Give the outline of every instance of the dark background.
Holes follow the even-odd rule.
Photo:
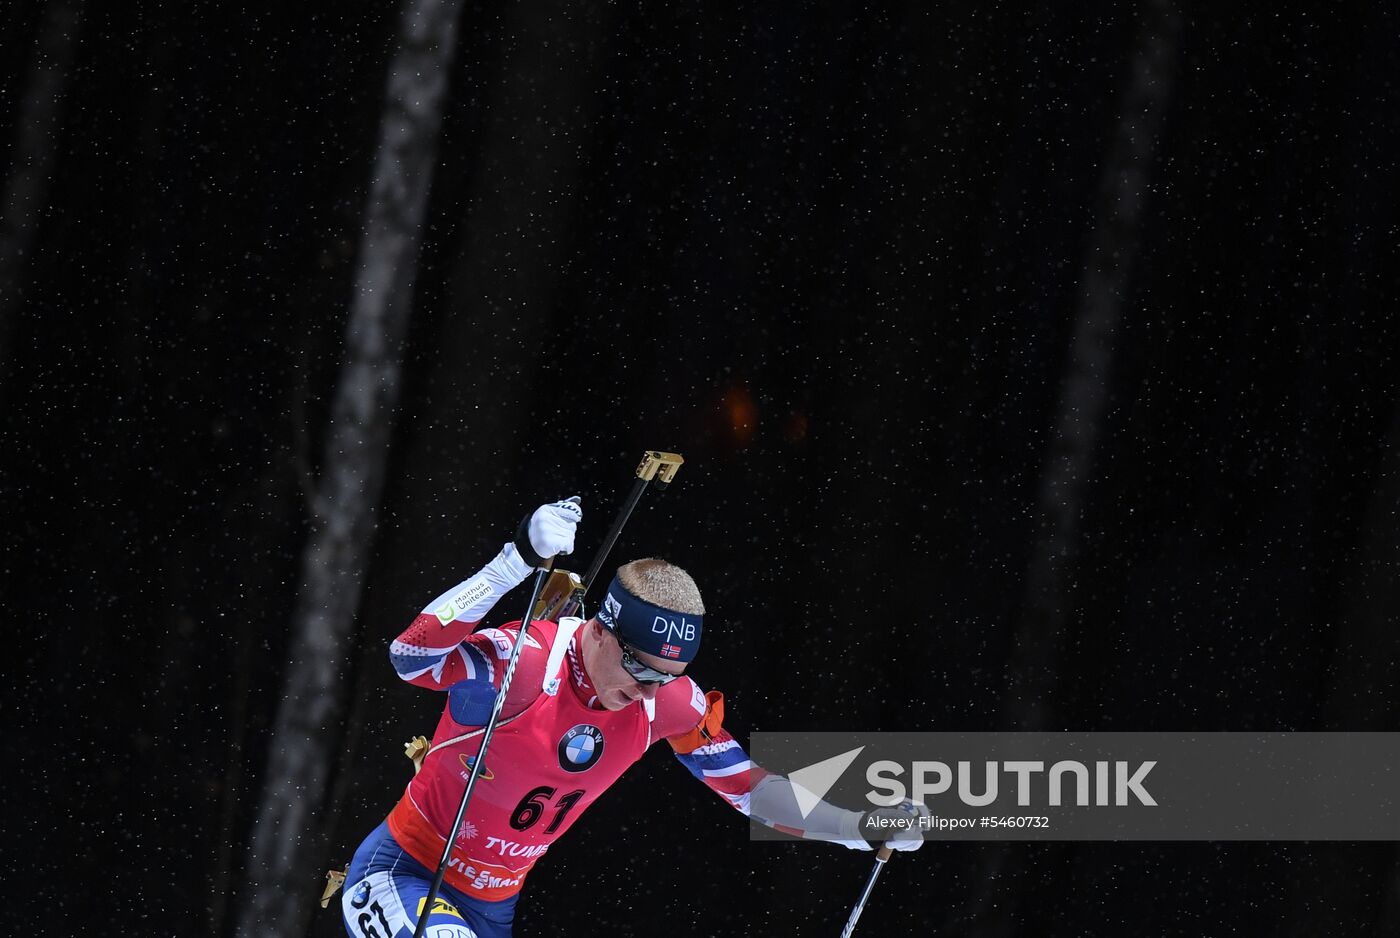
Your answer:
[[[688,459],[674,488],[643,503],[614,558],[662,554],[693,572],[711,609],[698,680],[725,691],[735,736],[757,729],[1400,730],[1396,585],[1400,412],[1396,408],[1397,28],[1386,5],[753,4],[738,12],[699,4],[467,4],[461,13],[388,454],[334,742],[333,805],[307,832],[317,861],[286,888],[313,894],[392,804],[411,771],[398,746],[434,725],[439,701],[394,679],[385,645],[427,601],[490,558],[529,506],[577,492],[587,508],[578,554],[591,556],[644,448],[677,450]],[[286,654],[336,378],[398,12],[383,4],[93,3],[6,8],[1,140],[18,141],[34,101],[36,38],[63,7],[79,12],[52,125],[44,199],[26,211],[23,255],[9,206],[1,356],[5,656],[4,920],[37,933],[231,934],[276,703],[297,675]],[[934,845],[890,863],[856,934],[1022,935],[1400,934],[1400,854],[1394,844],[1104,844]],[[749,844],[744,823],[659,748],[603,798],[532,874],[515,934],[837,934],[871,857],[816,845]],[[1152,121],[1133,125],[1135,64],[1151,41],[1166,50]],[[1083,322],[1107,322],[1087,384],[1102,406],[1080,413],[1071,394]],[[1069,486],[1053,483],[1066,451],[1089,457]],[[337,913],[316,909],[308,935],[340,934]],[[1138,157],[1114,147],[1135,126],[1149,129]],[[1118,286],[1095,292],[1089,272],[1108,265]]]

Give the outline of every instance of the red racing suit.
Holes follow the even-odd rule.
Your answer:
[[[715,731],[708,740],[697,731],[706,717],[723,705],[718,694],[709,700],[688,676],[660,686],[653,701],[639,701],[618,712],[597,706],[574,635],[580,620],[565,619],[562,623],[532,622],[502,714],[444,878],[463,893],[491,902],[516,894],[536,860],[656,740],[670,737],[686,756],[701,743],[717,748],[698,766],[700,777],[741,811],[746,805],[751,766],[741,747],[711,718]],[[391,833],[403,849],[430,869],[436,867],[482,738],[477,723],[459,723],[450,699],[433,734],[433,747],[387,820]],[[475,623],[455,623],[444,629],[432,615],[420,615],[394,645],[400,651],[430,637],[435,644],[451,642],[443,665],[405,678],[418,685],[446,690],[466,681],[489,680],[497,690],[514,643],[518,640],[519,622],[458,637],[450,632],[467,632]],[[413,656],[420,667],[430,656]]]

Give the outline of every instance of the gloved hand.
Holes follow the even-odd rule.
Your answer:
[[[520,556],[533,567],[542,567],[549,557],[572,553],[576,528],[582,517],[581,500],[577,495],[565,500],[541,506],[523,519],[517,531],[515,542],[516,549]]]
[[[860,832],[872,849],[882,845],[898,851],[911,851],[922,847],[925,829],[920,825],[920,819],[930,816],[929,808],[921,802],[906,799],[899,804],[875,809],[864,814],[860,824]]]

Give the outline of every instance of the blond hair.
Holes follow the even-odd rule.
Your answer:
[[[701,615],[705,612],[698,586],[686,571],[664,560],[653,558],[646,558],[633,561],[620,567],[617,574],[622,586],[638,598],[657,606],[682,614]]]

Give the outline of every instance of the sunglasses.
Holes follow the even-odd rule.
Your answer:
[[[647,665],[637,658],[635,651],[619,639],[618,643],[621,649],[621,664],[630,676],[640,684],[647,685],[664,685],[682,676],[661,671]]]

